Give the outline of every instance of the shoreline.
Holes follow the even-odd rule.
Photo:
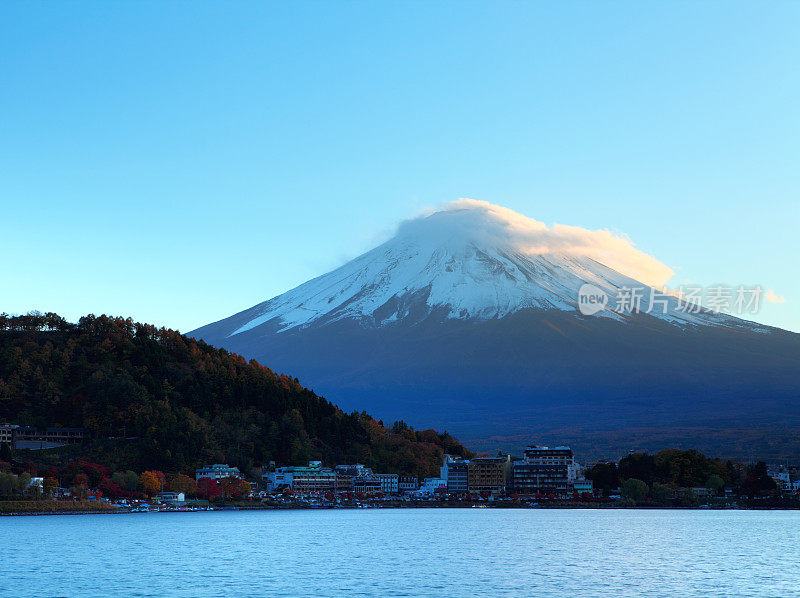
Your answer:
[[[170,510],[154,510],[143,513],[122,509],[117,509],[36,510],[0,512],[0,517],[79,515],[130,515],[153,514],[186,514],[206,512],[256,511],[318,511],[396,509],[470,509],[475,508],[499,510],[654,510],[687,511],[799,511],[800,507],[784,506],[745,507],[741,506],[702,506],[694,507],[688,506],[622,505],[507,505],[497,506],[465,504],[461,505],[434,505],[411,504],[405,505],[362,506],[348,505],[325,507],[258,505],[254,506],[223,506],[215,508],[190,511]]]

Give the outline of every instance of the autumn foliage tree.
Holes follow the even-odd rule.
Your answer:
[[[163,487],[163,473],[155,471],[144,471],[140,476],[139,481],[139,485],[143,493],[149,496],[153,496],[159,493]]]
[[[219,480],[219,484],[222,496],[227,499],[240,498],[242,495],[247,496],[251,489],[250,485],[247,481],[234,477],[227,477]]]
[[[85,498],[88,490],[89,484],[89,479],[87,475],[83,473],[77,473],[73,478],[72,484],[70,488],[72,494],[81,499]]]
[[[240,496],[244,498],[249,497],[252,490],[251,484],[245,480],[240,480],[239,484]]]
[[[220,485],[216,480],[209,478],[201,478],[197,483],[197,492],[199,496],[208,500],[213,500],[221,495],[222,491]]]
[[[181,492],[187,496],[195,496],[197,493],[197,482],[192,478],[183,474],[179,474],[170,478],[168,485],[169,490],[175,492]]]
[[[100,483],[99,488],[103,495],[115,499],[121,497],[125,492],[120,485],[110,478],[106,478]]]

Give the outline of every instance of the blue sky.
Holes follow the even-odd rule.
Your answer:
[[[0,190],[4,256],[0,264],[0,311],[52,310],[74,319],[85,313],[114,313],[186,331],[257,303],[331,269],[387,237],[399,221],[445,201],[467,196],[503,205],[536,219],[624,233],[640,248],[676,270],[672,284],[760,284],[785,298],[785,303],[764,305],[758,320],[800,332],[798,267],[800,216],[800,4],[715,2],[403,3],[317,2],[279,3],[6,3],[0,5]]]

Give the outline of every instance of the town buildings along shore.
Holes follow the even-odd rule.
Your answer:
[[[320,461],[311,461],[305,466],[265,466],[262,476],[262,482],[267,492],[291,491],[294,495],[308,495],[324,493],[350,492],[368,494],[378,493],[429,496],[435,493],[455,495],[477,494],[496,496],[511,493],[571,496],[575,493],[592,492],[592,483],[579,475],[580,467],[575,461],[572,450],[568,447],[553,447],[532,446],[527,448],[523,457],[500,455],[493,457],[479,457],[467,460],[445,454],[439,476],[419,480],[413,476],[390,473],[377,473],[362,464],[344,464],[326,468]]]

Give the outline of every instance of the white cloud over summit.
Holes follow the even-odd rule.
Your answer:
[[[446,203],[439,211],[428,211],[424,214],[401,224],[398,230],[398,235],[428,236],[440,242],[444,239],[467,239],[479,243],[488,243],[494,246],[504,246],[529,254],[557,253],[591,258],[623,274],[653,287],[662,287],[674,274],[673,270],[655,258],[634,247],[630,240],[606,230],[591,230],[576,226],[556,224],[552,227],[507,208],[484,201],[471,199],[461,199]]]

